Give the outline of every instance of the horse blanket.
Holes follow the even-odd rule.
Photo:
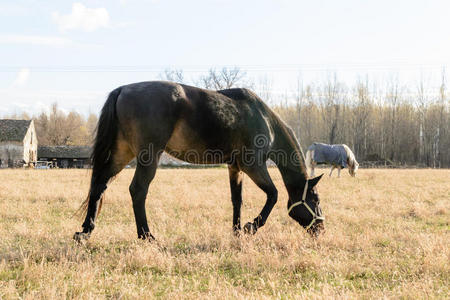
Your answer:
[[[341,166],[343,168],[347,167],[347,154],[345,148],[341,145],[337,144],[331,145],[320,143],[313,143],[308,149],[308,151],[314,150],[314,155],[313,159],[316,163],[321,164],[332,164],[337,166]]]

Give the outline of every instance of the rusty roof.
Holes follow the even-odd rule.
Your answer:
[[[30,120],[20,120],[4,119],[0,119],[0,142],[17,141],[21,142],[24,138],[32,121]]]

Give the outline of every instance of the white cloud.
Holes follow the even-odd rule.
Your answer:
[[[109,26],[110,20],[108,11],[104,8],[88,8],[81,3],[77,2],[72,4],[72,11],[70,14],[64,15],[57,12],[52,12],[52,17],[53,21],[57,24],[60,30],[63,31],[79,29],[90,32],[102,27],[104,28]]]
[[[0,44],[30,44],[34,45],[57,46],[68,46],[74,44],[72,40],[65,38],[58,37],[54,36],[47,36],[31,35],[9,34],[0,35]]]
[[[30,76],[31,73],[29,68],[24,68],[20,69],[12,85],[13,87],[17,87],[24,86],[28,80]]]

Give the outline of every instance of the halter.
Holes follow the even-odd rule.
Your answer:
[[[301,201],[294,203],[290,206],[288,210],[288,215],[294,207],[304,204],[303,205],[306,207],[313,217],[312,221],[310,223],[307,227],[305,227],[307,231],[316,221],[317,220],[322,220],[322,222],[325,218],[316,214],[306,202],[306,195],[308,187],[308,180],[306,180],[306,182],[303,193]]]

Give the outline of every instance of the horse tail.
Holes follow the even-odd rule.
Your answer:
[[[120,87],[110,93],[102,109],[98,123],[96,132],[96,136],[93,149],[91,156],[93,167],[93,177],[98,176],[98,172],[101,172],[108,164],[112,158],[112,151],[116,143],[119,129],[116,111],[116,103],[121,91]]]
[[[102,109],[97,126],[95,139],[91,156],[91,161],[93,168],[89,192],[87,197],[83,202],[77,212],[77,213],[86,212],[88,207],[90,196],[95,186],[99,181],[103,184],[106,184],[112,176],[112,165],[113,151],[117,141],[118,133],[119,129],[116,111],[116,103],[121,91],[121,86],[110,93]],[[102,205],[103,197],[101,197],[100,200],[98,212],[99,213]]]

